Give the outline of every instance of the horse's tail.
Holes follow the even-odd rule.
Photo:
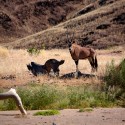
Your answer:
[[[94,66],[97,72],[98,67],[98,63],[97,56],[95,54],[94,62]]]

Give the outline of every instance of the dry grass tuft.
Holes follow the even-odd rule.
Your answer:
[[[9,54],[9,52],[7,48],[0,46],[0,57],[4,58],[8,56]]]

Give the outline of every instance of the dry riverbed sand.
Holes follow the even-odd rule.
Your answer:
[[[97,109],[93,109],[93,111],[89,112],[77,112],[80,110],[76,109],[68,109],[60,110],[60,114],[59,115],[47,116],[34,116],[33,114],[38,111],[27,111],[29,115],[22,117],[19,111],[0,111],[0,125],[125,125],[125,109],[123,108],[95,108]]]

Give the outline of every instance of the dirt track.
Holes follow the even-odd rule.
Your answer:
[[[123,108],[98,108],[96,109],[95,109],[91,112],[78,112],[78,109],[69,109],[61,110],[59,115],[51,116],[33,116],[33,113],[37,111],[28,111],[28,116],[24,117],[21,116],[19,111],[0,111],[0,125],[125,125],[125,109]]]

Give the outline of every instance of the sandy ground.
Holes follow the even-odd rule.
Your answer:
[[[61,75],[62,75],[73,72],[75,69],[74,62],[72,61],[70,56],[67,51],[62,50],[58,51],[51,52],[49,51],[44,52],[44,54],[37,57],[32,57],[28,56],[26,52],[20,50],[20,51],[17,52],[13,51],[12,52],[9,57],[2,59],[0,63],[0,88],[8,88],[17,86],[21,85],[25,85],[29,83],[30,82],[34,81],[40,84],[43,83],[47,83],[49,84],[56,83],[60,85],[62,84],[67,85],[74,85],[78,84],[79,85],[85,83],[94,83],[93,79],[82,78],[78,79],[73,78],[69,79],[56,79],[49,78],[46,76],[38,77],[34,77],[30,75],[26,68],[26,64],[28,64],[32,60],[41,64],[43,64],[45,60],[46,60],[53,57],[54,58],[59,59],[57,60],[64,59],[65,61],[65,65],[60,66]],[[96,108],[98,109],[94,109],[94,111],[90,112],[81,112],[83,113],[78,112],[78,109],[68,109],[62,110],[60,111],[60,115],[50,116],[33,116],[33,114],[37,111],[28,111],[28,115],[25,117],[21,116],[19,111],[0,111],[0,125],[125,125],[125,109],[123,108]],[[118,53],[119,51],[114,51],[114,48],[110,53],[110,50],[103,51],[99,51],[98,54],[99,69],[98,74],[100,75],[101,73],[104,69],[105,65],[113,59],[115,60],[118,65],[122,58],[124,58],[125,51],[121,52],[121,48],[120,47],[120,53]],[[80,61],[79,68],[82,73],[86,72],[90,74],[90,67],[87,61]],[[59,56],[56,55],[58,54]],[[18,58],[21,57],[23,58]]]
[[[86,83],[95,83],[100,82],[100,79],[98,79],[99,81],[92,79],[86,77],[86,73],[87,74],[91,75],[91,67],[88,61],[89,60],[80,60],[79,63],[79,70],[82,74],[83,77],[81,77],[78,79],[76,79],[71,76],[73,71],[74,73],[76,69],[74,61],[72,59],[68,49],[60,50],[47,50],[43,51],[37,56],[30,56],[27,52],[26,50],[9,50],[8,52],[9,54],[5,57],[4,58],[0,57],[1,61],[0,62],[0,87],[3,88],[9,88],[17,86],[25,85],[31,83],[36,83],[40,84],[44,83],[53,84],[53,83],[61,85],[78,85]],[[60,71],[60,77],[64,76],[64,78],[68,78],[70,79],[51,78],[46,75],[47,76],[44,76],[34,77],[31,72],[29,72],[26,65],[33,61],[39,64],[44,64],[46,60],[50,59],[53,58],[54,58],[58,60],[65,60],[65,63],[59,67]],[[123,47],[115,47],[115,48],[107,50],[97,50],[97,56],[99,68],[98,66],[98,72],[96,72],[96,75],[99,77],[104,75],[106,65],[109,63],[111,63],[112,60],[114,60],[116,65],[118,65],[122,59],[124,59],[125,52]]]
[[[90,112],[78,112],[78,109],[67,109],[61,110],[59,115],[49,116],[33,116],[34,113],[38,111],[28,111],[28,115],[24,117],[21,116],[19,111],[0,111],[0,125],[125,125],[125,109],[123,108],[97,108]]]

